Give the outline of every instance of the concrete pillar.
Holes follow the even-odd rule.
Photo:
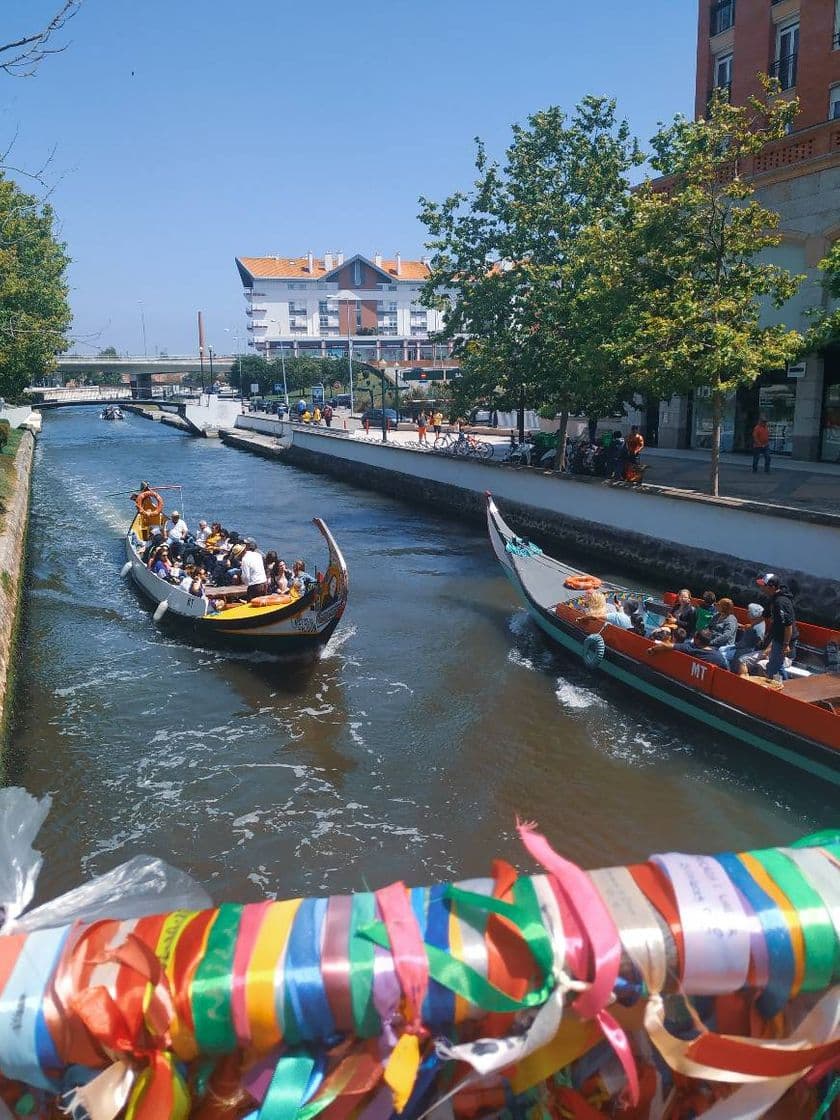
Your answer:
[[[805,376],[797,380],[793,435],[792,458],[815,461],[819,459],[820,449],[820,427],[822,412],[824,373],[822,357],[817,354],[810,354],[806,360]]]
[[[676,396],[668,400],[664,400],[660,402],[658,447],[663,448],[677,449],[689,447],[690,443],[690,434],[688,430],[688,400],[684,397]]]

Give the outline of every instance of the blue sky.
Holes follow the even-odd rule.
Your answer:
[[[146,319],[148,351],[194,352],[196,310],[204,309],[208,341],[220,352],[233,350],[232,335],[244,333],[244,302],[233,259],[237,255],[322,253],[328,251],[421,255],[424,231],[416,217],[418,195],[439,198],[471,181],[474,136],[484,137],[492,155],[502,155],[513,123],[550,104],[571,108],[586,92],[614,95],[637,135],[646,141],[661,119],[692,110],[696,24],[694,0],[605,0],[573,3],[568,0],[425,0],[370,0],[366,3],[295,0],[87,0],[63,36],[71,44],[29,79],[0,78],[0,140],[20,131],[10,162],[32,169],[55,148],[52,200],[73,261],[70,276],[78,351],[87,354],[107,345],[142,353],[140,303]],[[60,0],[6,0],[0,22],[3,42],[52,14]]]

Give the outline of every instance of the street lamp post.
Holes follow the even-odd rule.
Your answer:
[[[289,399],[288,394],[285,361],[285,347],[282,341],[280,343],[280,354],[284,396],[287,415],[289,414]]]
[[[213,348],[211,344],[208,348],[209,355],[210,375],[210,384],[211,390],[214,383],[213,364]]]

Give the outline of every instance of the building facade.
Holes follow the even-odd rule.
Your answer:
[[[750,95],[760,93],[759,72],[778,78],[784,96],[797,96],[800,108],[791,134],[755,155],[750,170],[761,204],[780,213],[781,244],[767,252],[767,258],[806,278],[794,299],[781,308],[763,307],[763,323],[783,322],[803,332],[809,326],[808,309],[828,305],[817,264],[840,235],[840,0],[699,0],[695,108],[697,116],[705,115],[713,89],[723,86],[733,104],[744,104]],[[752,426],[762,412],[770,422],[774,451],[798,458],[840,462],[840,353],[813,354],[797,367],[765,373],[754,386],[731,395],[725,412],[722,439],[723,450],[749,450]],[[709,447],[711,434],[710,400],[698,393],[690,400],[677,399],[661,404],[657,437],[661,446]]]
[[[347,356],[349,349],[357,360],[397,365],[424,364],[451,365],[451,345],[430,340],[443,326],[441,312],[421,307],[420,294],[430,271],[427,260],[384,259],[378,253],[369,258],[359,254],[346,258],[340,252],[319,258],[310,253],[303,257],[240,257],[235,260],[244,288],[249,346],[267,358],[280,355]]]

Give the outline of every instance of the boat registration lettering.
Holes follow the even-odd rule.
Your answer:
[[[694,660],[691,667],[691,677],[698,680],[703,681],[705,678],[707,666]]]

